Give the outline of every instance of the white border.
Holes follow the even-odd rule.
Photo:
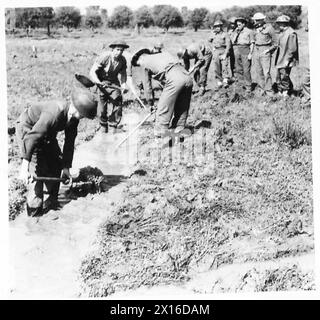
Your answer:
[[[229,299],[233,300],[254,299],[260,300],[261,299],[319,299],[320,287],[320,259],[319,255],[320,227],[320,199],[319,195],[320,187],[320,154],[319,150],[320,130],[320,125],[317,123],[320,119],[320,96],[319,92],[320,76],[320,45],[319,41],[320,19],[320,5],[318,2],[309,0],[293,1],[257,1],[248,0],[245,2],[225,0],[204,0],[196,6],[194,0],[174,0],[168,1],[148,0],[123,0],[116,4],[118,5],[122,4],[134,9],[143,5],[152,6],[156,4],[170,4],[180,9],[183,5],[191,9],[195,7],[207,7],[211,11],[219,11],[224,8],[236,5],[242,6],[249,5],[264,5],[268,4],[285,5],[290,5],[294,4],[307,6],[309,15],[309,42],[311,74],[312,109],[313,159],[313,174],[314,214],[316,257],[316,286],[317,290],[314,292],[300,292],[236,293],[190,296],[178,297],[181,299],[215,299],[220,300]],[[1,181],[0,186],[1,201],[0,242],[0,255],[1,259],[0,268],[0,298],[5,299],[9,298],[8,293],[10,274],[10,267],[8,263],[8,211],[7,160],[7,118],[6,75],[6,54],[4,24],[4,8],[23,7],[52,6],[52,2],[43,0],[29,1],[10,0],[12,1],[5,0],[0,2],[0,38],[1,52],[0,73],[2,76],[0,82],[0,86],[2,101],[0,114],[1,144],[2,148],[0,148],[1,155],[0,176]],[[85,7],[89,5],[99,5],[107,9],[115,7],[108,3],[115,3],[111,1],[98,1],[88,0],[84,1],[66,0],[55,0],[54,7],[70,5]],[[157,299],[169,299],[176,300],[176,296],[171,297],[166,295],[164,296],[158,296]],[[147,298],[145,296],[141,297],[135,295],[134,299]],[[108,16],[112,13],[109,9]],[[108,300],[113,300],[111,296]]]

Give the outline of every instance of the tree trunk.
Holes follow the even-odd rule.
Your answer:
[[[50,22],[47,22],[47,34],[50,38],[51,33],[50,30]]]
[[[198,26],[194,26],[194,31],[197,32],[198,28]]]

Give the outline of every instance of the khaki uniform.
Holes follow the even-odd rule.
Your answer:
[[[120,83],[118,78],[119,74],[125,82],[127,77],[126,72],[127,64],[126,60],[124,56],[120,56],[118,60],[113,59],[111,51],[104,51],[95,61],[95,65],[98,67],[96,72],[99,80],[103,82],[103,86],[107,93],[99,92],[100,100],[100,125],[106,127],[108,123],[110,126],[115,127],[120,123],[122,116],[122,99],[121,90],[116,88],[112,88],[113,85],[120,86]],[[108,112],[108,102],[112,102],[112,110]]]
[[[223,70],[227,70],[227,59],[223,60],[220,59],[221,55],[226,54],[227,58],[229,56],[231,47],[232,46],[230,38],[227,32],[221,31],[217,32],[212,32],[209,38],[209,42],[211,42],[213,55],[212,60],[214,71],[214,76],[216,80],[222,82],[223,80],[223,76],[222,74]]]
[[[276,54],[275,63],[277,70],[277,80],[278,88],[282,91],[291,91],[293,88],[293,84],[290,78],[291,68],[297,64],[299,60],[298,49],[298,38],[296,32],[290,27],[289,27],[281,33],[278,40],[278,44]]]
[[[274,51],[276,43],[275,32],[273,28],[270,24],[264,24],[264,25],[256,29],[254,34],[255,40],[255,45],[253,53],[253,65],[256,72],[257,77],[257,81],[260,87],[266,92],[272,93],[271,63],[272,59],[272,52]],[[270,50],[270,52],[266,54],[263,53],[267,50]]]
[[[235,60],[235,75],[237,79],[241,83],[245,86],[247,91],[251,91],[251,86],[252,82],[251,75],[251,60],[247,59],[250,52],[250,47],[254,41],[254,36],[252,31],[246,27],[241,30],[236,29],[232,34],[231,37],[234,52]]]
[[[16,136],[22,158],[30,162],[29,171],[33,176],[60,177],[61,168],[71,168],[74,150],[74,144],[77,133],[78,120],[74,118],[68,121],[68,114],[69,106],[65,101],[55,100],[44,102],[36,103],[22,113],[18,119],[16,125]],[[55,201],[58,197],[59,183],[53,182],[47,182],[35,181],[28,184],[27,209],[29,215],[41,214],[43,205],[43,188],[45,183],[50,198]],[[62,154],[56,137],[58,132],[64,130],[65,134],[65,140]]]
[[[199,87],[205,87],[207,83],[207,76],[209,68],[211,63],[212,57],[212,53],[211,49],[207,46],[203,44],[192,44],[186,48],[186,52],[183,59],[186,70],[189,70],[190,66],[190,60],[194,59],[194,64],[199,63],[199,67],[194,73],[194,79]]]
[[[165,51],[157,54],[145,54],[139,57],[138,64],[149,71],[149,79],[151,82],[151,76],[162,83],[163,87],[163,91],[160,97],[157,108],[156,117],[155,131],[162,134],[169,128],[177,128],[179,131],[185,128],[191,98],[193,82],[187,71],[185,69],[174,56]]]
[[[132,67],[131,63],[132,55],[130,52],[126,51],[122,54],[126,58],[127,64],[127,75],[128,77],[132,77],[133,81],[140,90],[144,89],[143,90],[143,93],[145,98],[150,106],[154,105],[155,95],[155,90],[162,90],[162,86],[160,82],[154,79],[150,77],[149,71],[143,68],[139,67]],[[149,83],[149,78],[151,78],[151,83]]]

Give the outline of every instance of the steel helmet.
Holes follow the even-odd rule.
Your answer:
[[[266,17],[263,13],[259,12],[257,14],[256,12],[252,18],[254,20],[262,20],[266,19]]]
[[[290,21],[290,17],[286,15],[282,15],[280,16],[276,19],[276,23],[289,23]]]
[[[186,53],[187,49],[185,48],[180,48],[177,53],[178,58],[181,59],[183,58]]]
[[[237,17],[235,20],[236,23],[238,21],[245,22],[246,24],[247,20],[243,17]]]
[[[213,25],[213,27],[218,26],[222,26],[223,24],[224,23],[220,20],[216,20]]]
[[[71,97],[72,102],[74,106],[82,117],[92,119],[96,116],[97,112],[97,106],[98,102],[97,101],[93,94],[89,91],[85,89],[84,89],[77,88],[73,90]]]
[[[232,16],[234,17],[230,17],[228,20],[228,22],[232,24],[236,23],[236,17]]]

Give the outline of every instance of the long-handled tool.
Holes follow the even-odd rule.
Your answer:
[[[87,88],[90,88],[96,85],[99,89],[100,90],[111,98],[104,88],[104,87],[99,84],[97,84],[92,81],[87,77],[76,73],[75,76],[76,79],[83,85]],[[148,109],[143,102],[135,92],[131,89],[131,91],[135,97],[141,105],[147,112],[148,110]],[[122,88],[118,86],[114,85],[110,85],[107,87],[115,89],[122,90]]]
[[[150,111],[148,109],[140,98],[137,94],[136,92],[131,89],[131,91],[135,97],[141,105],[146,111]]]
[[[123,139],[116,145],[115,150],[121,146],[133,133],[135,133],[140,126],[154,113],[154,111],[150,113],[133,129],[133,130]]]
[[[83,75],[76,73],[75,76],[76,79],[83,85],[87,88],[89,88],[95,86],[95,85],[99,87],[99,86],[102,87],[100,84],[95,83],[92,81],[87,77]],[[120,86],[112,85],[108,85],[108,87],[115,89],[121,90],[122,88]]]
[[[105,94],[111,102],[115,102],[114,100],[106,90],[101,84],[95,83],[92,81],[87,77],[76,73],[75,76],[76,79],[83,85],[87,88],[90,88],[94,86],[97,86],[99,90]],[[121,87],[114,85],[108,85],[109,88],[115,89],[122,90]]]
[[[74,182],[78,182],[79,180],[79,174],[77,175],[75,175],[70,178],[65,178],[67,177],[62,178],[56,177],[52,177],[36,176],[32,176],[32,181],[52,182],[62,182],[62,183],[71,187]]]

